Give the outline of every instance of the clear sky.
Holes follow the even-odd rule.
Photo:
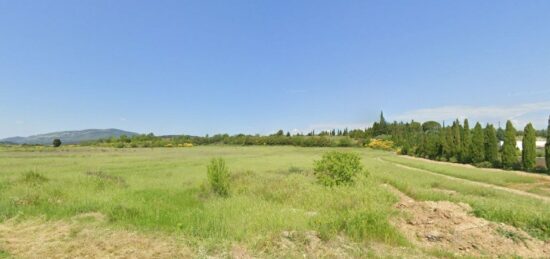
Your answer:
[[[477,1],[364,1],[258,1],[254,0],[192,1],[128,1],[116,0],[48,1],[0,0],[0,137],[90,128],[117,128],[144,133],[153,132],[157,134],[270,133],[280,128],[285,130],[340,127],[363,127],[376,119],[381,109],[389,120],[450,120],[467,116],[474,120],[496,123],[511,118],[519,125],[532,120],[538,129],[545,127],[550,108],[550,1]]]

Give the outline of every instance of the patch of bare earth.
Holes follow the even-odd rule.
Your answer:
[[[47,222],[41,219],[29,220],[19,222],[14,219],[6,221],[0,224],[0,247],[14,256],[19,258],[188,258],[192,257],[191,251],[172,240],[121,230],[111,230],[100,226],[98,222],[103,220],[104,216],[100,214],[85,214],[74,218],[70,221],[63,221]]]
[[[507,257],[512,256],[518,256],[530,258],[550,258],[550,243],[535,239],[525,232],[512,226],[491,222],[471,215],[471,207],[467,204],[461,203],[457,204],[446,201],[435,202],[431,201],[416,201],[392,187],[387,186],[400,196],[400,201],[396,204],[396,208],[404,213],[404,217],[397,217],[393,220],[393,224],[400,229],[409,240],[418,246],[428,249],[444,250],[458,255],[471,256]]]

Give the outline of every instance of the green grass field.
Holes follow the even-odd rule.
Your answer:
[[[460,178],[503,186],[518,184],[537,184],[537,178],[502,171],[497,173],[424,162],[397,156],[391,153],[360,148],[343,148],[339,150],[359,153],[370,176],[358,178],[354,185],[331,188],[318,185],[312,172],[313,162],[325,152],[336,148],[201,146],[192,148],[116,149],[80,147],[42,148],[6,147],[0,148],[0,222],[15,218],[23,222],[39,218],[49,221],[66,220],[85,213],[100,213],[108,219],[104,227],[162,236],[177,237],[197,254],[222,255],[237,243],[251,254],[263,257],[301,257],[306,234],[313,230],[323,243],[338,249],[342,240],[351,247],[345,253],[353,257],[376,256],[368,248],[380,244],[390,247],[402,247],[438,257],[449,257],[448,253],[417,248],[390,223],[391,218],[400,216],[393,207],[399,198],[383,184],[390,184],[416,200],[464,202],[470,204],[476,216],[517,227],[542,240],[550,240],[550,207],[545,201],[500,190],[484,188],[469,183],[431,175],[398,166],[402,164]],[[223,157],[231,170],[231,195],[227,198],[216,197],[206,189],[206,165],[212,157]],[[294,233],[295,250],[278,246],[281,233]],[[12,252],[3,248],[0,240],[0,257]],[[436,189],[452,190],[455,195],[434,191]]]

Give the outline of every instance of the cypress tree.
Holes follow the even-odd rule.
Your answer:
[[[445,128],[445,136],[447,145],[446,148],[445,152],[445,156],[447,159],[451,158],[454,154],[452,129],[452,127],[449,127]]]
[[[550,117],[549,115],[548,124],[547,133],[547,137],[545,147],[545,159],[547,170],[550,171]]]
[[[484,140],[484,135],[483,130],[481,126],[478,121],[475,126],[473,132],[471,149],[471,153],[472,161],[475,163],[479,163],[485,161]]]
[[[506,124],[505,134],[504,139],[502,150],[502,164],[504,168],[511,169],[516,165],[518,161],[516,155],[516,131],[511,121],[508,120]]]
[[[452,132],[452,144],[453,156],[457,159],[459,159],[461,155],[462,151],[461,131],[460,123],[457,118],[457,120],[453,123]]]
[[[534,129],[531,123],[528,123],[524,129],[524,135],[522,143],[522,165],[525,170],[533,170],[536,165],[536,134]]]
[[[448,159],[450,156],[450,145],[453,144],[449,142],[450,137],[450,133],[449,128],[445,127],[439,131],[439,150],[438,155],[440,158],[444,158]]]
[[[498,141],[495,128],[490,124],[488,124],[485,129],[485,159],[494,165],[497,165],[498,161]]]
[[[462,151],[461,162],[465,163],[469,163],[470,161],[471,156],[470,152],[471,148],[471,140],[472,142],[468,119],[464,119],[464,125],[462,141]]]

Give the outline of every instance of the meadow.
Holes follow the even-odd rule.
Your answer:
[[[550,207],[546,199],[547,178],[520,174],[513,172],[467,168],[444,164],[439,164],[398,156],[393,153],[365,148],[308,148],[285,146],[200,146],[189,148],[135,148],[59,147],[0,147],[0,219],[5,229],[17,233],[30,228],[28,224],[70,224],[63,240],[82,238],[85,229],[91,226],[102,231],[122,232],[164,240],[185,251],[180,257],[338,257],[376,257],[414,255],[418,257],[449,257],[469,255],[436,247],[419,245],[393,223],[396,218],[405,217],[394,205],[400,201],[400,192],[418,201],[446,201],[469,204],[472,215],[489,221],[514,227],[541,241],[550,240]],[[326,187],[318,184],[313,173],[313,162],[332,149],[360,154],[368,174],[359,176],[351,186]],[[213,157],[224,158],[231,172],[230,196],[218,197],[209,191],[206,179],[206,166]],[[23,240],[18,243],[0,234],[0,257],[26,257]],[[522,190],[536,196],[527,196],[501,189],[480,186],[471,182],[479,182],[513,190]],[[59,251],[53,245],[43,250],[52,255]],[[76,245],[61,253],[68,254],[79,249]],[[431,170],[432,175],[421,170]]]

